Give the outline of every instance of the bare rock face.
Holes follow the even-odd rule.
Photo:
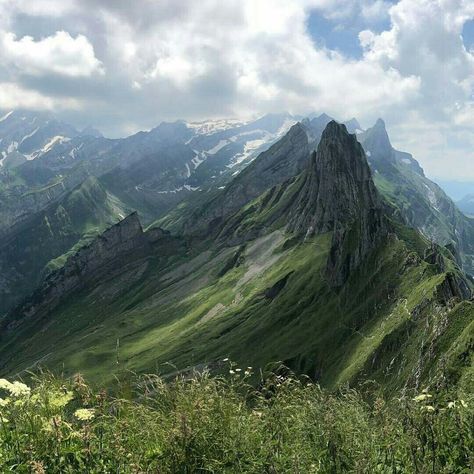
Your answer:
[[[439,303],[446,305],[454,300],[457,301],[468,300],[473,296],[466,280],[452,272],[448,272],[444,280],[436,287],[436,296]]]
[[[3,328],[12,329],[20,320],[38,315],[45,307],[49,312],[56,307],[63,298],[72,292],[81,288],[88,282],[94,281],[106,275],[110,276],[114,269],[120,269],[129,262],[147,256],[150,250],[150,245],[167,236],[167,232],[157,228],[150,232],[144,233],[138,216],[136,211],[111,227],[92,241],[89,245],[81,248],[74,255],[70,256],[62,268],[52,273],[46,278],[41,287],[19,306],[8,314],[2,322]]]
[[[364,151],[354,135],[349,134],[345,126],[331,121],[323,132],[317,151],[312,154],[308,170],[297,200],[289,216],[288,229],[293,232],[307,236],[329,232],[333,232],[332,244],[327,266],[327,276],[332,286],[339,287],[346,281],[350,273],[388,232],[388,225],[384,216],[381,199],[374,185]]]

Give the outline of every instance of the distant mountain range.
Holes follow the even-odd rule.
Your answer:
[[[219,372],[219,361],[226,357],[257,368],[278,359],[294,370],[307,374],[329,387],[374,378],[385,388],[451,384],[472,385],[472,320],[474,313],[471,276],[474,272],[474,220],[465,216],[439,186],[430,181],[412,155],[392,148],[383,120],[363,131],[355,118],[342,125],[325,114],[300,119],[281,113],[246,123],[226,121],[163,123],[152,130],[114,141],[95,134],[53,131],[26,154],[14,149],[25,158],[21,164],[0,167],[0,196],[3,221],[0,254],[0,369],[3,374],[19,373],[41,365],[71,373],[79,370],[96,379],[111,379],[120,360],[121,368],[142,372],[160,367],[167,372],[206,367]],[[13,123],[4,136],[8,158],[13,138],[19,144],[31,128],[15,133]],[[0,122],[24,123],[14,112]]]
[[[459,208],[462,212],[468,216],[474,217],[474,194],[468,194],[456,203]]]

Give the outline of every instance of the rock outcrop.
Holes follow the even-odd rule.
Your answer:
[[[35,292],[21,304],[9,313],[1,323],[1,328],[11,329],[24,319],[33,317],[41,313],[44,308],[51,312],[67,295],[80,289],[91,282],[112,274],[115,269],[121,270],[126,264],[140,259],[148,255],[153,244],[169,235],[166,231],[157,228],[145,233],[142,228],[138,215],[134,212],[121,221],[111,227],[96,238],[88,245],[83,247],[69,257],[63,267],[49,275]]]
[[[333,232],[332,244],[327,266],[327,276],[332,286],[339,287],[346,281],[350,273],[388,232],[388,226],[383,211],[381,199],[374,185],[364,151],[354,135],[349,134],[345,126],[331,120],[323,133],[317,151],[312,154],[304,182],[289,217],[288,230],[308,237],[312,235]]]

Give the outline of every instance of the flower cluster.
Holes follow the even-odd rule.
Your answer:
[[[21,382],[16,381],[12,383],[5,379],[0,379],[0,388],[8,392],[12,396],[18,398],[26,397],[30,395],[31,389],[25,384]]]
[[[88,421],[93,419],[95,415],[95,411],[93,409],[81,408],[83,409],[78,409],[74,412],[74,416],[79,420],[84,421]]]

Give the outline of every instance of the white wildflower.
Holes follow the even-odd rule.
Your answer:
[[[418,402],[423,401],[427,399],[432,398],[432,395],[431,395],[427,393],[423,393],[413,398],[414,401]]]
[[[93,409],[89,409],[83,408],[82,409],[78,409],[74,412],[74,416],[78,419],[82,421],[87,421],[93,419],[95,415],[95,413]]]
[[[25,384],[21,382],[16,381],[11,384],[11,385],[9,390],[12,396],[20,398],[21,397],[25,397],[30,395],[31,391],[31,389]]]

